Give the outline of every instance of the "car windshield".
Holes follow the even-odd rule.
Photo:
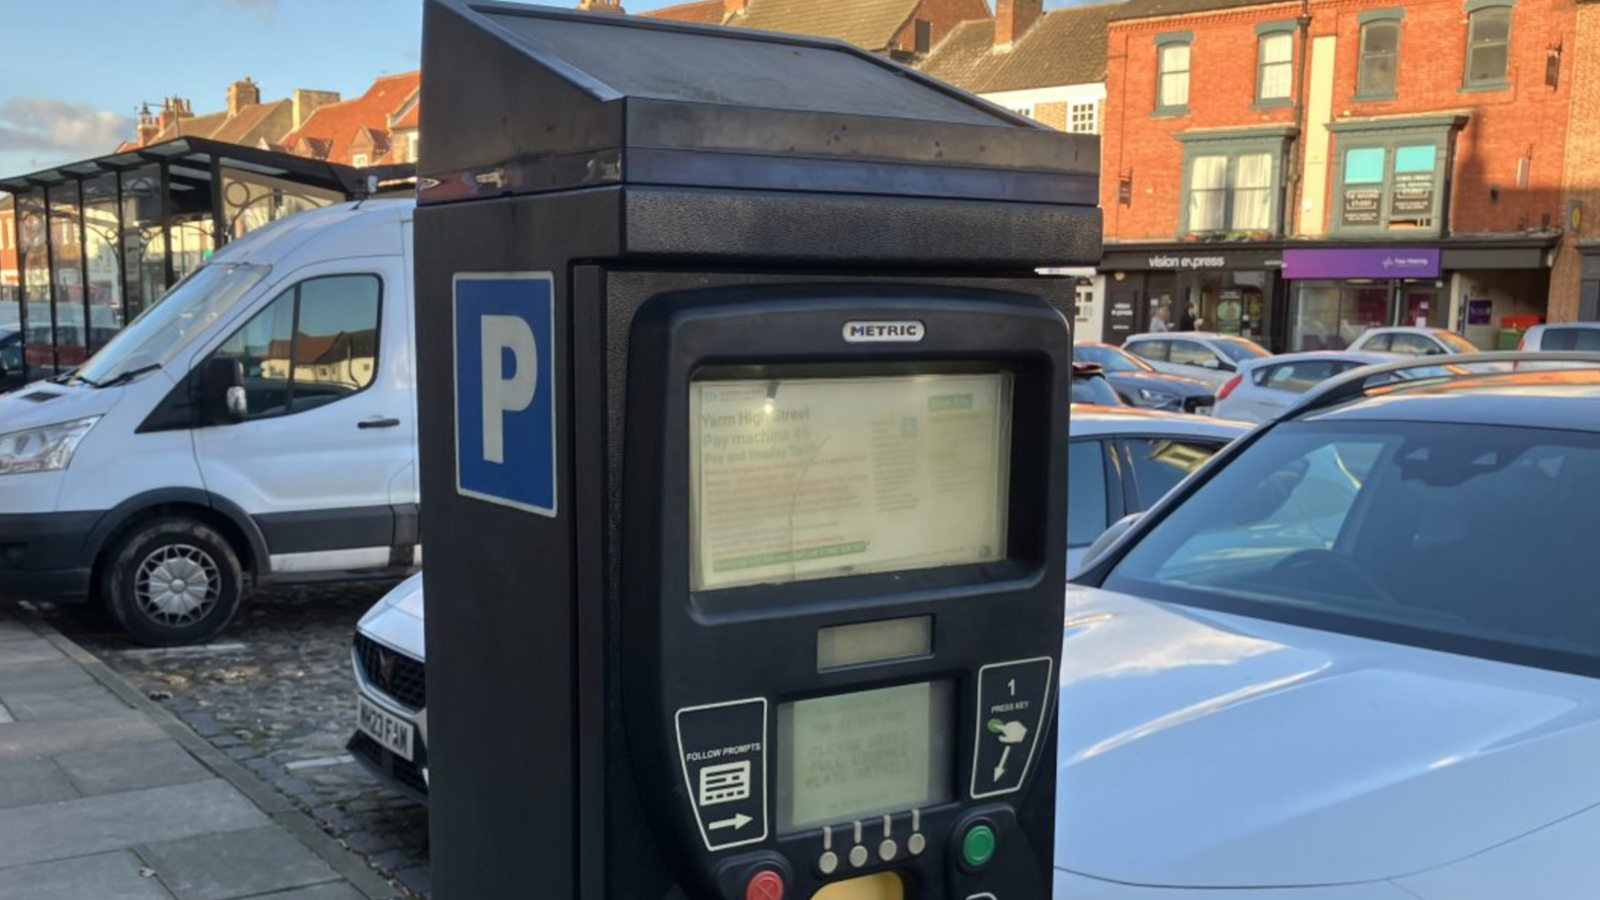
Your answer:
[[[1229,463],[1149,531],[1111,571],[1102,586],[1134,595],[1455,652],[1600,676],[1600,611],[1586,567],[1592,536],[1600,531],[1600,434],[1487,425],[1395,422],[1291,423],[1271,430]]]
[[[271,267],[238,263],[209,263],[187,276],[119,333],[74,373],[72,380],[101,386],[136,370],[164,365],[206,330],[209,325],[227,312],[266,275]]]
[[[1072,382],[1072,402],[1077,403],[1110,406],[1118,406],[1123,405],[1120,399],[1103,375],[1097,374],[1092,375],[1074,374]]]
[[[1074,358],[1079,361],[1096,364],[1109,373],[1142,372],[1154,372],[1152,367],[1122,350],[1108,345],[1075,344],[1073,350]]]
[[[1214,346],[1235,363],[1248,360],[1267,357],[1271,355],[1266,349],[1251,341],[1240,338],[1229,338],[1215,341]]]
[[[1449,331],[1434,332],[1435,338],[1457,353],[1475,353],[1480,352],[1478,347],[1460,335]]]

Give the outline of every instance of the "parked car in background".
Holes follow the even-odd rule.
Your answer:
[[[1145,360],[1158,371],[1200,379],[1217,389],[1230,378],[1241,361],[1269,356],[1269,351],[1250,340],[1233,336],[1204,332],[1167,332],[1135,335],[1124,340],[1123,349]]]
[[[1332,377],[1356,368],[1407,359],[1399,354],[1355,351],[1307,351],[1242,362],[1239,371],[1219,392],[1214,413],[1219,417],[1261,424],[1275,418],[1299,400],[1306,392]]]
[[[1209,413],[1214,400],[1215,389],[1207,382],[1197,378],[1159,372],[1151,364],[1115,346],[1092,342],[1075,342],[1073,346],[1074,360],[1100,366],[1110,384],[1125,403],[1132,406],[1171,412]]]
[[[1110,524],[1130,513],[1144,510],[1231,441],[1250,431],[1248,424],[1210,418],[1127,408],[1076,406],[1071,413],[1069,454],[1068,574],[1075,573],[1085,552]]]
[[[1519,345],[1519,349],[1534,351],[1546,351],[1569,350],[1592,351],[1600,350],[1600,322],[1574,322],[1570,323],[1534,325],[1525,332]]]
[[[23,346],[22,328],[16,324],[0,325],[0,394],[24,385]]]
[[[1600,533],[1600,354],[1564,371],[1525,353],[1495,355],[1496,368],[1464,356],[1450,378],[1373,384],[1373,371],[1348,373],[1311,392],[1287,415],[1240,440],[1143,516],[1069,585],[1063,643],[1054,896],[1226,900],[1257,898],[1480,900],[1587,897],[1600,882],[1600,781],[1592,762],[1600,753],[1600,616],[1589,567],[1594,534]]]
[[[1481,352],[1478,347],[1459,334],[1443,328],[1396,326],[1369,329],[1356,338],[1347,349],[1353,351],[1384,352],[1412,356],[1445,355]]]
[[[1103,406],[1121,406],[1122,401],[1100,367],[1094,364],[1074,362],[1071,389],[1071,403],[1076,404],[1087,404]]]
[[[346,748],[363,767],[404,794],[425,803],[429,786],[427,741],[424,614],[422,576],[420,572],[406,579],[377,602],[359,621],[351,651],[357,689],[357,724]]]

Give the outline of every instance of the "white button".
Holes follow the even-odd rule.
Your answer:
[[[837,854],[831,851],[827,851],[822,854],[817,863],[818,870],[824,875],[831,875],[838,869],[839,861]]]
[[[916,833],[909,838],[907,844],[908,851],[913,855],[919,855],[924,851],[926,844],[926,838],[920,833]]]
[[[897,843],[891,839],[886,839],[879,844],[879,856],[882,861],[887,862],[892,861],[895,857],[898,851]]]
[[[859,868],[867,864],[869,857],[869,851],[865,846],[857,845],[851,849],[849,856],[849,860],[853,867]]]

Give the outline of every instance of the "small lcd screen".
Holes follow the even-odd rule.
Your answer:
[[[931,615],[820,628],[817,637],[818,670],[821,670],[923,657],[932,653],[933,627]]]
[[[833,696],[780,705],[778,713],[777,778],[778,830],[786,833],[936,805],[952,799],[953,737],[951,732],[953,691],[950,681],[909,685]]]
[[[1011,423],[1011,376],[1002,372],[867,378],[704,381],[691,384],[691,589],[701,590],[993,561],[1005,557]]]

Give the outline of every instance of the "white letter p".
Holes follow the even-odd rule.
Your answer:
[[[514,316],[486,315],[481,318],[481,349],[483,456],[486,461],[504,464],[504,414],[523,411],[530,405],[536,395],[538,359],[536,342],[530,326],[524,319]],[[504,351],[510,349],[514,362],[514,374],[507,379],[502,364]]]

